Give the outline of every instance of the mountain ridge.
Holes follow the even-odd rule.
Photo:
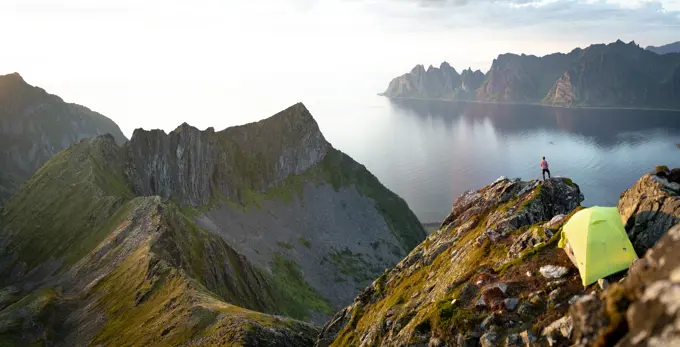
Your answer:
[[[677,69],[680,64],[680,54],[658,55],[642,48],[634,42],[626,43],[618,40],[608,44],[593,44],[583,49],[577,48],[567,53],[555,53],[542,56],[508,53],[499,55],[479,85],[472,93],[456,94],[451,92],[432,75],[423,74],[421,69],[414,68],[411,72],[394,79],[382,95],[392,98],[416,98],[508,103],[540,104],[573,107],[606,107],[680,109]]]
[[[396,262],[425,237],[425,230],[403,200],[387,189],[365,167],[331,146],[301,102],[265,120],[216,132],[211,128],[201,131],[185,123],[170,132],[136,129],[131,139],[120,147],[111,134],[81,140],[60,152],[44,164],[0,210],[0,289],[0,320],[0,343],[24,344],[40,341],[63,345],[69,340],[103,344],[194,343],[218,344],[225,340],[235,344],[311,345],[319,329],[308,322],[321,323],[374,278]],[[157,322],[137,330],[135,325]],[[35,300],[45,304],[34,311]]]
[[[676,53],[680,53],[680,41],[679,41],[671,43],[660,46],[647,46],[645,49],[661,55],[663,54]]]

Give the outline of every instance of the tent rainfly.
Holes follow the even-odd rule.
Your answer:
[[[620,216],[616,207],[602,207],[596,206],[576,212],[563,227],[559,247],[563,248],[572,261],[579,270],[583,285],[587,286],[602,278],[626,269],[638,258],[632,245],[626,233]]]

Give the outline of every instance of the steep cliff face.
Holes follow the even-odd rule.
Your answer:
[[[302,104],[298,104],[264,121],[227,129],[217,133],[211,128],[201,131],[184,123],[168,135],[159,130],[147,131],[137,129],[127,147],[126,174],[133,184],[136,193],[142,195],[158,195],[166,199],[172,199],[191,206],[209,205],[211,199],[222,197],[243,202],[244,189],[263,192],[281,182],[289,176],[301,174],[322,159],[329,147],[312,116]]]
[[[477,93],[478,100],[484,101],[507,102],[529,102],[540,100],[568,66],[570,60],[567,54],[553,54],[542,57],[528,55],[503,54],[495,59],[484,83]]]
[[[113,135],[118,144],[122,145],[126,139],[116,124],[109,119],[80,105],[65,103],[60,97],[46,93],[43,89],[28,85],[18,73],[0,76],[0,168],[0,205],[10,197],[38,168],[59,151],[82,139],[109,133]]]
[[[405,75],[393,80],[388,89],[383,95],[390,97],[412,97],[457,100],[464,99],[488,102],[517,103],[541,103],[568,106],[645,107],[654,108],[680,108],[680,73],[680,52],[661,55],[643,49],[633,42],[627,44],[619,41],[609,44],[596,44],[583,49],[577,48],[567,54],[556,53],[540,57],[531,55],[501,54],[493,62],[489,71],[478,86],[476,81],[483,73],[475,74],[475,83],[463,82],[461,87],[453,92],[441,83],[430,83],[426,89],[422,82],[426,80],[422,66]],[[460,78],[465,81],[465,71]]]
[[[387,89],[382,95],[393,97],[433,98],[452,99],[469,99],[474,97],[474,91],[480,86],[484,79],[484,74],[480,71],[465,70],[460,74],[445,61],[438,68],[431,66],[426,70],[422,65],[418,65],[412,69],[410,73],[405,74],[392,80]]]
[[[578,54],[569,68],[555,84],[544,100],[549,103],[569,105],[618,106],[638,106],[675,107],[679,105],[675,99],[678,95],[670,92],[664,85],[668,75],[680,64],[680,55],[674,58],[673,56],[662,57],[642,49],[633,43],[626,44],[620,41],[607,45],[592,45]],[[570,90],[574,91],[569,95],[560,95],[560,91]]]
[[[531,338],[531,330],[544,328],[566,312],[571,296],[582,292],[577,275],[565,254],[556,248],[560,227],[583,199],[577,186],[567,179],[555,178],[544,182],[503,179],[484,188],[466,193],[457,199],[450,214],[437,232],[432,234],[395,267],[378,278],[357,297],[353,304],[338,313],[324,328],[316,346],[428,345],[433,346],[484,345],[501,345],[508,341],[521,340],[520,332]],[[541,274],[544,264],[562,267],[569,272],[558,275],[563,279],[547,279]]]

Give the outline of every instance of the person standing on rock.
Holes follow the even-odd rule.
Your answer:
[[[548,177],[549,179],[551,178],[550,174],[549,165],[547,161],[546,162],[545,157],[542,157],[542,159],[540,163],[541,169],[542,167],[542,174],[544,182],[545,180],[545,176],[546,172],[548,173]]]

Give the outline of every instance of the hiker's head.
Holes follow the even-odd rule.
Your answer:
[[[542,157],[543,160],[545,160],[545,157]]]

